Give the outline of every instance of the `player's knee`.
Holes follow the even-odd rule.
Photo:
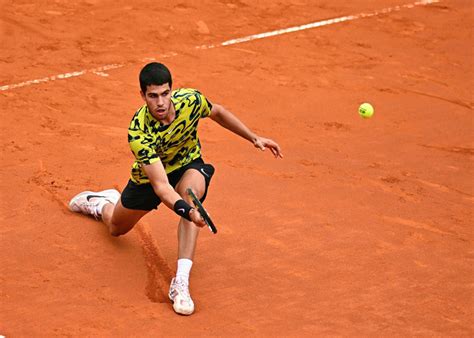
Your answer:
[[[125,234],[129,232],[131,228],[129,227],[121,227],[114,225],[116,224],[111,224],[109,227],[109,231],[112,236],[117,237],[118,237]]]
[[[124,235],[124,233],[115,229],[114,229],[110,231],[110,235],[114,237],[118,237],[122,235]]]

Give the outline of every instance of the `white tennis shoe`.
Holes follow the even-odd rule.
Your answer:
[[[69,208],[72,212],[82,213],[86,215],[92,215],[95,219],[100,219],[102,211],[103,206],[108,203],[116,204],[120,198],[120,194],[117,190],[113,189],[106,190],[97,192],[89,191],[85,191],[78,194],[72,198],[69,204]]]
[[[184,280],[177,277],[174,277],[171,282],[169,292],[169,298],[173,303],[173,308],[176,313],[184,315],[191,315],[194,311],[194,304],[189,292],[189,287],[187,281]]]

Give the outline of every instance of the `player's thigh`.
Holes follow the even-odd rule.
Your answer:
[[[144,210],[138,210],[125,208],[122,204],[120,198],[118,202],[115,206],[113,214],[111,220],[112,225],[122,231],[127,231],[131,229],[141,218],[150,211]]]
[[[198,171],[194,169],[188,169],[183,175],[176,186],[175,190],[186,200],[189,200],[189,197],[186,191],[190,187],[199,199],[204,196],[206,188],[206,184],[204,176]]]

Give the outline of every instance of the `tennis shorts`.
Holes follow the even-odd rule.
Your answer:
[[[161,202],[160,198],[155,193],[151,183],[137,184],[130,180],[121,195],[121,203],[125,208],[137,210],[151,210],[156,209]],[[200,157],[187,165],[172,172],[167,175],[170,184],[174,189],[186,171],[193,169],[201,173],[205,179],[205,192],[203,196],[200,200],[202,202],[205,200],[210,182],[215,170],[211,164],[206,164]]]

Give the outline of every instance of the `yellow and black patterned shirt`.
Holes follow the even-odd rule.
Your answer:
[[[212,104],[198,91],[194,89],[177,89],[172,92],[171,99],[177,115],[170,125],[162,125],[150,113],[146,104],[137,111],[131,121],[128,131],[128,141],[131,149],[136,159],[131,169],[131,180],[138,185],[150,182],[142,166],[161,160],[167,174],[188,164],[201,156],[201,147],[197,132],[198,123],[200,118],[208,117],[211,112]]]

